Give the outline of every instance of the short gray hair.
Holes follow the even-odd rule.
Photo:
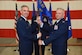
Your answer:
[[[63,10],[64,12],[64,9],[62,8],[57,8],[57,10]]]
[[[30,8],[26,5],[23,5],[22,4],[21,9],[24,7]]]
[[[65,14],[65,10],[62,8],[57,8],[56,12],[58,10],[62,10],[63,12],[63,14]]]

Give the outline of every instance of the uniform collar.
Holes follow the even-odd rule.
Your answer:
[[[23,17],[25,21],[27,21],[27,17],[26,19],[23,15],[21,15],[22,19]]]
[[[60,21],[61,20],[65,18],[60,18],[62,19],[59,19],[55,22],[59,23]]]

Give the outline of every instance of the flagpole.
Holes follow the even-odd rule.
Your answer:
[[[16,28],[16,24],[18,19],[18,12],[17,3],[15,3],[15,9],[16,7],[15,16],[15,24],[14,29],[16,33],[16,42],[18,46],[19,43],[19,38],[17,34]],[[16,45],[16,49],[13,51],[18,51],[19,50],[17,46]]]
[[[71,51],[69,50],[71,49],[67,48],[67,52]],[[68,0],[67,5],[68,7],[69,5],[69,0]],[[67,9],[68,9],[68,8],[67,7]]]
[[[42,49],[40,44],[39,46],[39,51],[40,55],[42,55]],[[40,12],[37,8],[38,14],[39,17],[40,13]],[[38,27],[39,29],[39,33],[40,31],[40,26]],[[41,40],[41,38],[38,39]]]
[[[39,51],[40,55],[42,55],[42,49],[40,44],[39,49]],[[37,16],[41,15],[40,14],[40,12],[37,8],[38,13],[37,11]],[[39,29],[39,33],[40,31],[40,26],[38,27]],[[38,39],[41,40],[41,38]]]
[[[39,51],[40,55],[42,55],[41,44],[39,47]],[[33,5],[35,0],[31,0],[33,1]],[[40,25],[39,27],[39,33],[40,31]],[[38,39],[41,40],[41,39],[42,38]]]
[[[50,18],[50,25],[52,25],[52,9],[51,0],[49,0],[50,7],[49,8],[50,16],[49,20]]]

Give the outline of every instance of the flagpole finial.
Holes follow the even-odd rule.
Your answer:
[[[15,3],[16,5],[18,4],[16,3]]]
[[[34,0],[32,0],[33,2],[34,4]]]
[[[68,4],[69,4],[69,0],[68,0]]]
[[[69,5],[69,2],[68,3]]]
[[[69,7],[69,2],[67,3],[68,5]]]
[[[51,0],[48,1],[51,3]]]

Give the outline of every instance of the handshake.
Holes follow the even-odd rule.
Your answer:
[[[39,46],[40,45],[45,45],[44,41],[40,39],[38,41]],[[39,39],[42,35],[40,31],[38,34],[39,37],[40,35]],[[46,36],[46,39],[50,37],[48,36]]]
[[[41,38],[42,34],[40,31],[37,35],[37,38]]]
[[[45,45],[43,41],[42,40],[38,40],[38,44],[41,45]]]
[[[37,38],[41,38],[42,35],[40,31],[37,35]],[[41,45],[45,45],[41,42],[44,42],[42,40],[38,40],[38,44]]]

